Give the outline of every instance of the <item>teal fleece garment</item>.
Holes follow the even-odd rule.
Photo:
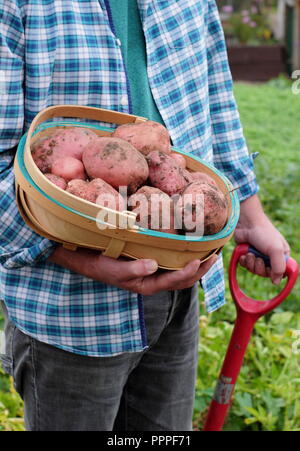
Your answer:
[[[136,0],[109,0],[112,16],[114,28],[117,37],[121,42],[121,48],[127,72],[131,97],[132,103],[132,113],[136,115],[145,117],[163,124],[163,120],[157,108],[150,89],[147,73],[147,64],[146,45],[140,17]]]

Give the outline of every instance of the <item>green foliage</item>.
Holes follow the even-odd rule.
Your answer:
[[[234,400],[226,426],[226,430],[240,430],[293,431],[300,430],[300,389],[299,356],[293,352],[292,346],[295,340],[293,331],[300,329],[300,313],[283,312],[281,313],[273,313],[270,317],[261,319],[257,324],[237,383]],[[206,407],[210,400],[218,373],[225,354],[233,326],[231,318],[234,314],[230,311],[223,315],[226,319],[222,319],[222,312],[201,319],[201,339],[197,389],[196,417],[199,428],[203,420]]]
[[[234,13],[230,18],[224,28],[227,36],[232,36],[236,37],[237,41],[242,44],[250,44],[254,45],[270,43],[274,43],[274,40],[272,38],[272,32],[269,27],[266,20],[265,16],[261,14],[251,14],[250,12],[248,16],[243,15],[240,13]]]
[[[232,431],[244,430],[251,431],[261,430],[270,431],[300,431],[300,355],[295,347],[300,331],[300,282],[298,281],[294,291],[280,308],[263,318],[257,323],[236,388],[232,407],[225,428]],[[260,156],[255,160],[257,176],[260,187],[260,197],[269,216],[290,243],[293,257],[300,263],[300,232],[298,224],[300,213],[299,199],[300,189],[299,167],[300,161],[299,109],[300,97],[292,94],[291,84],[282,77],[263,85],[237,84],[235,90],[246,137],[251,152],[260,152]],[[228,345],[235,317],[235,309],[231,298],[227,280],[227,305],[214,314],[207,316],[203,308],[200,327],[201,338],[195,410],[195,428],[200,430],[203,422]],[[273,287],[269,280],[254,276],[240,268],[238,278],[242,289],[251,296],[258,299],[267,299],[278,293],[279,288]],[[224,250],[225,266],[227,270],[234,244],[230,243]]]
[[[0,366],[0,431],[24,431],[23,409],[23,405],[22,401],[19,396],[14,389],[13,384],[12,378],[5,374]]]

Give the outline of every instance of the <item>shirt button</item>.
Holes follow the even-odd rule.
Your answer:
[[[128,100],[127,95],[126,97],[125,95],[121,97],[120,102],[122,106],[127,106],[128,104]]]
[[[116,39],[116,43],[120,48],[122,44],[120,39]]]

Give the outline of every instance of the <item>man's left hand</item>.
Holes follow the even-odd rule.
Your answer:
[[[266,267],[263,260],[254,256],[251,252],[240,258],[240,264],[251,272],[263,277],[270,277],[273,283],[278,286],[284,275],[286,267],[286,256],[290,254],[290,248],[286,240],[271,222],[264,212],[257,194],[241,203],[241,214],[239,222],[235,232],[235,241],[238,243],[246,243],[252,245],[259,251],[270,258],[271,264],[271,269]]]

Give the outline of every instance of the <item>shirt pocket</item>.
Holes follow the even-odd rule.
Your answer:
[[[150,2],[148,13],[152,14],[157,27],[156,34],[172,49],[183,49],[189,47],[197,47],[201,46],[204,39],[204,8],[200,1],[196,0],[158,0],[156,1]]]

